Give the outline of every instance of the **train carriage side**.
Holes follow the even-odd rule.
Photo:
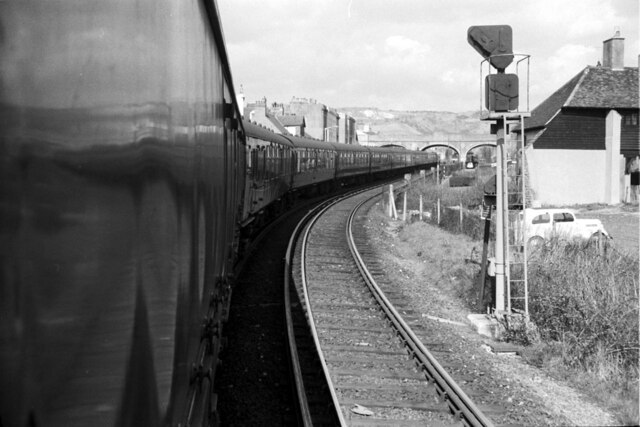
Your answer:
[[[244,120],[244,127],[246,136],[247,164],[247,173],[242,221],[243,227],[254,221],[266,209],[277,210],[283,208],[287,202],[288,193],[292,184],[294,164],[294,147],[290,140],[254,123]]]
[[[293,136],[286,136],[294,144],[294,150],[293,181],[292,188],[297,191],[303,190],[307,192],[312,191],[318,191],[322,192],[330,190],[334,183],[336,162],[336,151],[333,145],[328,143],[313,139]]]
[[[346,144],[332,143],[337,153],[336,160],[336,180],[343,183],[351,183],[364,182],[370,178],[371,166],[370,150],[366,147],[358,145]]]
[[[414,151],[412,155],[413,161],[414,166],[418,169],[423,169],[428,172],[431,168],[436,168],[439,161],[439,157],[438,154],[431,151]]]
[[[369,147],[370,153],[371,170],[371,174],[376,177],[380,177],[389,175],[392,168],[392,152],[386,147]]]
[[[244,186],[245,156],[239,112],[215,2],[158,0],[133,2],[65,1],[36,0],[28,2],[2,2],[0,16],[4,64],[0,79],[0,160],[0,314],[0,390],[0,424],[7,426],[202,425],[214,421],[213,392],[219,337],[213,334],[222,325],[220,305],[226,296],[225,278],[232,258]]]

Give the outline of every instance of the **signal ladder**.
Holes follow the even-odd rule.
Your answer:
[[[507,312],[519,311],[528,316],[528,270],[527,262],[529,249],[527,243],[527,239],[525,226],[526,222],[526,208],[531,202],[531,194],[527,190],[528,177],[524,139],[524,117],[520,116],[521,139],[517,144],[515,163],[511,162],[507,165],[507,179],[508,183],[506,191],[508,201],[506,218],[507,224],[507,230],[505,234],[506,244],[505,259],[505,272]]]

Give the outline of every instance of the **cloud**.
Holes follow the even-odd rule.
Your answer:
[[[293,95],[316,98],[330,106],[366,106],[386,108],[429,109],[462,111],[475,109],[480,95],[479,70],[480,57],[466,42],[466,30],[472,25],[510,24],[513,29],[514,52],[531,54],[531,86],[532,108],[588,65],[594,65],[601,57],[602,41],[613,35],[615,25],[619,26],[626,41],[626,64],[637,65],[638,41],[638,0],[538,0],[527,2],[510,2],[506,7],[503,0],[450,0],[446,2],[414,0],[218,0],[236,85],[243,83],[249,100],[270,93],[279,100],[286,101]]]

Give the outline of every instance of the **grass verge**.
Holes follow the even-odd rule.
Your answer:
[[[569,381],[616,414],[620,422],[629,425],[640,424],[638,391],[639,383],[639,286],[638,282],[640,267],[637,257],[618,252],[611,247],[599,251],[583,242],[564,242],[560,240],[548,242],[532,256],[529,266],[529,305],[530,315],[542,340],[525,347],[523,358],[553,375]],[[442,207],[453,206],[471,210],[460,222],[460,209],[441,209],[439,226],[453,233],[463,233],[475,239],[482,239],[483,227],[477,208],[482,199],[482,186],[459,188],[449,188],[432,184],[421,184],[413,187],[409,193],[409,207],[415,207],[421,194],[427,211],[431,212],[431,223],[436,223],[435,205],[438,198]],[[506,335],[515,341],[524,342],[532,341],[512,333]],[[475,279],[468,284],[472,290]]]

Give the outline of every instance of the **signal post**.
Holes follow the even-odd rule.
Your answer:
[[[488,120],[493,121],[491,132],[496,134],[497,151],[496,156],[496,222],[495,267],[496,291],[495,309],[497,313],[505,311],[505,282],[507,285],[507,300],[509,293],[508,286],[509,262],[508,239],[508,195],[507,172],[507,152],[505,144],[508,123],[518,119],[522,124],[522,118],[530,116],[529,112],[518,111],[519,101],[519,81],[518,74],[506,73],[507,67],[512,64],[514,57],[512,46],[512,28],[507,25],[491,25],[487,26],[473,26],[468,29],[467,39],[470,45],[483,56],[484,60],[481,65],[488,61],[489,71],[484,80],[484,110],[481,105],[481,120]],[[491,67],[495,68],[495,73],[491,75]],[[509,308],[511,302],[507,301]]]

